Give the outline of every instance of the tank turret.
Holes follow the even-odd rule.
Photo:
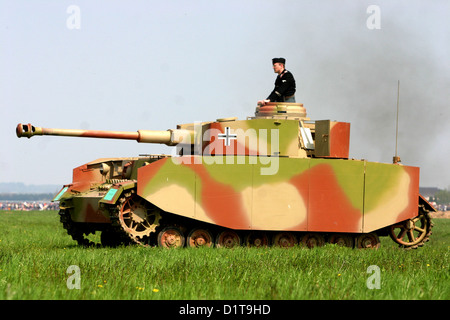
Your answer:
[[[249,117],[245,120],[239,120],[235,117],[218,119],[210,122],[202,122],[178,125],[176,129],[169,129],[165,131],[149,130],[139,130],[135,132],[64,129],[55,129],[36,127],[30,124],[18,124],[16,131],[17,136],[29,138],[36,135],[46,135],[134,140],[140,143],[159,143],[183,148],[178,154],[215,155],[247,155],[294,157],[315,157],[348,158],[349,152],[350,123],[325,120],[321,121],[311,121],[306,116],[306,109],[300,103],[269,103],[264,106],[257,106],[254,117]]]
[[[214,121],[181,124],[167,131],[141,130],[134,132],[54,129],[36,127],[29,124],[19,124],[16,129],[17,136],[29,138],[36,135],[46,135],[134,140],[141,143],[158,143],[177,147],[172,155],[151,155],[123,158],[101,158],[75,168],[72,182],[64,186],[53,200],[60,202],[60,218],[64,228],[79,244],[90,245],[89,234],[98,231],[102,231],[102,244],[109,245],[132,242],[147,246],[157,245],[165,248],[210,246],[231,247],[236,245],[257,246],[272,245],[290,247],[300,244],[307,247],[320,246],[327,242],[350,247],[365,248],[379,248],[379,237],[388,235],[403,248],[417,248],[429,240],[432,225],[429,212],[435,210],[419,193],[419,168],[397,164],[386,164],[361,160],[349,159],[350,123],[325,120],[312,120],[306,116],[306,109],[300,103],[270,103],[257,107],[254,116],[241,120],[234,117],[218,119]]]

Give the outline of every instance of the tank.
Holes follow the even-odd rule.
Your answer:
[[[379,248],[381,236],[389,236],[402,247],[407,249],[420,247],[430,239],[432,224],[429,212],[436,210],[419,194],[419,168],[400,164],[397,156],[392,163],[381,163],[349,158],[350,123],[326,120],[311,120],[301,103],[269,103],[264,106],[257,106],[254,116],[241,121],[234,117],[218,119],[214,121],[183,124],[165,131],[141,130],[133,132],[54,129],[36,127],[30,124],[19,124],[16,129],[17,136],[29,138],[36,135],[47,135],[136,140],[140,143],[158,143],[173,146],[171,155],[142,155],[138,157],[101,158],[74,168],[72,182],[63,186],[52,201],[59,201],[61,223],[67,232],[78,244],[86,246],[94,244],[87,236],[100,230],[102,245],[112,246],[135,243],[145,246],[158,246],[166,248],[195,247],[273,246],[288,247],[299,245],[311,248],[330,243],[353,248]]]

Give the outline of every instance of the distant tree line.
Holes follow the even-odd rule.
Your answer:
[[[55,195],[54,193],[0,193],[0,201],[49,201],[53,199]]]
[[[450,191],[448,190],[440,190],[433,196],[435,197],[430,197],[429,201],[434,201],[438,204],[449,204],[450,202]]]

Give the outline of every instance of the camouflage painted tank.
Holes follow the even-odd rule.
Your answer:
[[[419,168],[396,163],[388,164],[349,159],[350,123],[326,120],[310,121],[302,104],[288,103],[270,103],[256,109],[255,116],[242,120],[226,118],[214,121],[183,124],[166,131],[142,130],[131,132],[49,129],[20,124],[17,127],[17,136],[51,135],[135,140],[144,143],[159,143],[174,146],[172,155],[152,155],[128,158],[107,158],[95,160],[74,169],[72,183],[65,185],[53,200],[59,201],[61,221],[68,234],[81,245],[93,244],[86,236],[101,230],[101,244],[110,245],[133,242],[145,245],[168,247],[232,247],[237,245],[290,247],[299,244],[309,247],[320,246],[327,242],[356,248],[379,248],[379,236],[389,236],[403,248],[416,248],[424,244],[431,234],[432,223],[428,212],[435,210],[419,193]]]

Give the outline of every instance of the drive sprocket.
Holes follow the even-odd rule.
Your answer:
[[[148,245],[151,234],[155,232],[161,218],[161,210],[149,203],[144,199],[137,195],[134,189],[122,195],[115,207],[110,209],[110,219],[115,230],[130,239],[134,242],[143,245]]]

